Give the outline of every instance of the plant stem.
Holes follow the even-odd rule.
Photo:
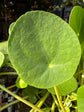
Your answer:
[[[1,85],[0,84],[0,88],[8,93],[20,101],[31,107],[39,112],[45,112],[43,111],[31,103],[25,100],[21,97],[13,93]]]
[[[7,63],[6,65],[14,69],[11,63]]]
[[[13,85],[6,88],[8,89],[12,88],[16,86],[16,84]],[[0,90],[0,92],[2,91],[4,90]]]
[[[64,105],[65,107],[68,100],[69,100],[69,96],[68,95],[64,103]]]
[[[61,108],[63,112],[66,112],[61,100],[59,94],[57,86],[54,87],[57,98]]]
[[[83,70],[81,70],[73,75],[75,76],[73,77],[77,78],[80,74],[84,72],[84,68]]]
[[[53,101],[51,109],[51,112],[55,112],[55,101]]]
[[[52,95],[53,98],[56,105],[58,109],[59,111],[60,109],[60,107],[55,96],[56,95]]]
[[[0,75],[17,75],[17,73],[15,72],[1,72]]]
[[[14,100],[16,101],[11,102],[0,108],[0,112],[1,111],[7,108],[12,105],[13,105],[19,102],[19,100]],[[23,98],[26,99],[29,97],[27,96],[25,97]]]
[[[47,92],[35,105],[40,108],[42,106],[49,94],[49,92]],[[31,108],[30,112],[34,112],[33,108],[32,110]]]
[[[41,107],[45,101],[49,94],[49,92],[47,92],[41,99],[39,102],[40,103],[36,106],[39,108],[41,108]],[[38,112],[36,110],[33,112]]]

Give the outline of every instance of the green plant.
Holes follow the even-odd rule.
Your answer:
[[[83,16],[84,11],[81,7],[77,6],[75,6],[72,10],[70,17],[70,21],[69,24],[68,24],[59,17],[55,15],[48,12],[42,11],[31,11],[26,13],[19,18],[16,22],[11,24],[9,28],[8,52],[9,58],[12,65],[16,71],[18,75],[17,81],[16,82],[16,86],[20,88],[25,88],[22,94],[24,97],[27,96],[27,100],[25,100],[17,95],[16,95],[5,88],[1,85],[0,86],[1,89],[7,92],[13,96],[20,101],[33,108],[29,111],[32,112],[38,112],[36,111],[43,112],[55,112],[57,108],[59,112],[63,111],[64,112],[68,112],[72,111],[77,110],[77,108],[76,101],[78,96],[78,111],[80,112],[84,112],[82,111],[83,105],[81,108],[81,103],[84,103],[84,101],[80,99],[83,97],[83,87],[79,88],[78,87],[78,83],[80,87],[83,83],[83,76],[82,72],[84,71],[83,68],[83,64],[80,62],[83,62],[84,58],[83,53],[83,28],[84,24],[83,21],[84,17]],[[51,107],[45,104],[44,102],[49,95],[49,93],[51,93],[53,100]],[[41,108],[43,104],[46,105],[41,109],[39,108]],[[3,106],[0,110],[0,111],[4,109],[4,107]],[[15,103],[18,102],[16,101],[13,103],[11,103],[11,105]],[[39,93],[41,96],[40,100],[39,98]],[[72,102],[73,102],[74,100],[75,106],[74,106]],[[81,16],[76,16],[79,15]]]

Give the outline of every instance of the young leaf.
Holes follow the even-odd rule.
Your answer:
[[[80,59],[81,51],[79,41],[75,33],[67,23],[65,22],[59,17],[51,13],[43,11],[30,11],[32,12],[28,12],[20,17],[16,22],[11,33],[9,37],[8,46],[10,59],[17,72],[22,79],[27,83],[32,86],[40,88],[48,88],[53,87],[62,83],[65,81],[69,80],[73,75],[75,72],[78,65]]]
[[[4,58],[5,59],[3,54],[4,53],[0,52],[0,66],[1,68],[4,62]]]
[[[3,63],[4,61],[3,65],[4,65],[9,61],[8,52],[8,41],[3,41],[5,42],[0,42],[0,52],[2,52],[4,56],[4,60]]]
[[[73,91],[77,89],[77,82],[73,76],[72,78],[67,81],[66,81],[61,84],[57,86],[59,93],[61,96],[65,96],[69,94]],[[48,91],[52,93],[53,94],[55,94],[54,88],[48,88]]]
[[[19,88],[26,88],[28,84],[24,82],[21,78],[18,77],[16,81],[16,86]]]
[[[5,42],[0,42],[0,52],[2,52],[4,54],[8,54],[8,41],[3,41]]]
[[[50,112],[50,108],[48,107],[44,108],[41,109],[45,112]]]
[[[78,89],[77,94],[77,102],[78,108],[78,112],[83,112],[84,110],[84,86],[82,86]]]
[[[22,95],[25,96],[23,97],[28,96],[28,100],[32,103],[35,103],[37,100],[36,96],[39,92],[39,89],[29,86],[28,87],[24,89]]]

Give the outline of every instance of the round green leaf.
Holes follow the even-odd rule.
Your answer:
[[[0,66],[1,68],[4,62],[4,55],[1,51],[0,54]]]
[[[77,89],[77,82],[73,76],[72,78],[67,81],[66,81],[61,84],[57,86],[59,93],[61,96],[65,96],[69,94]],[[52,93],[52,94],[56,94],[54,90],[54,88],[48,88],[48,91]]]
[[[67,23],[57,16],[51,13],[43,11],[30,11],[32,12],[28,12],[22,16],[17,20],[9,37],[8,46],[10,59],[17,72],[22,79],[27,83],[32,86],[40,88],[49,88],[57,85],[63,83],[63,82],[68,80],[72,77],[75,72],[78,65],[80,59],[81,51],[79,41],[75,33]]]
[[[27,87],[27,83],[25,83],[22,79],[18,77],[16,81],[16,86],[19,88],[23,88]]]
[[[77,102],[78,112],[83,112],[84,110],[84,86],[82,86],[78,89],[77,94]]]

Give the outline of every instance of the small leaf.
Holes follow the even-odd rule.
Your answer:
[[[9,56],[12,64],[15,68],[20,77],[27,83],[32,86],[39,88],[48,88],[53,87],[62,83],[66,81],[72,77],[76,70],[81,56],[81,50],[80,46],[79,41],[75,33],[69,25],[59,17],[51,13],[43,11],[30,11],[20,17],[16,22],[9,37],[8,46],[9,52]]]
[[[71,79],[57,86],[59,93],[61,96],[65,96],[69,94],[73,91],[77,89],[77,82],[73,76]],[[54,88],[48,88],[48,91],[52,93],[53,94],[55,94]]]
[[[44,108],[41,109],[45,112],[50,112],[50,108],[48,107]]]
[[[5,42],[0,42],[0,52],[2,52],[4,56],[4,61],[3,66],[9,61],[8,50],[8,41],[3,41]]]
[[[29,86],[28,87],[24,89],[22,95],[24,96],[28,96],[28,100],[32,103],[35,103],[37,100],[36,96],[39,92],[39,89]]]
[[[8,54],[8,41],[3,41],[5,42],[0,42],[0,52],[2,52],[4,54]]]
[[[16,81],[16,86],[19,88],[26,88],[28,84],[24,82],[21,78],[18,77]]]
[[[4,62],[5,57],[4,56],[2,52],[0,52],[0,66],[1,68]]]
[[[84,112],[84,86],[82,86],[78,89],[77,94],[77,102],[78,108],[78,112]]]

